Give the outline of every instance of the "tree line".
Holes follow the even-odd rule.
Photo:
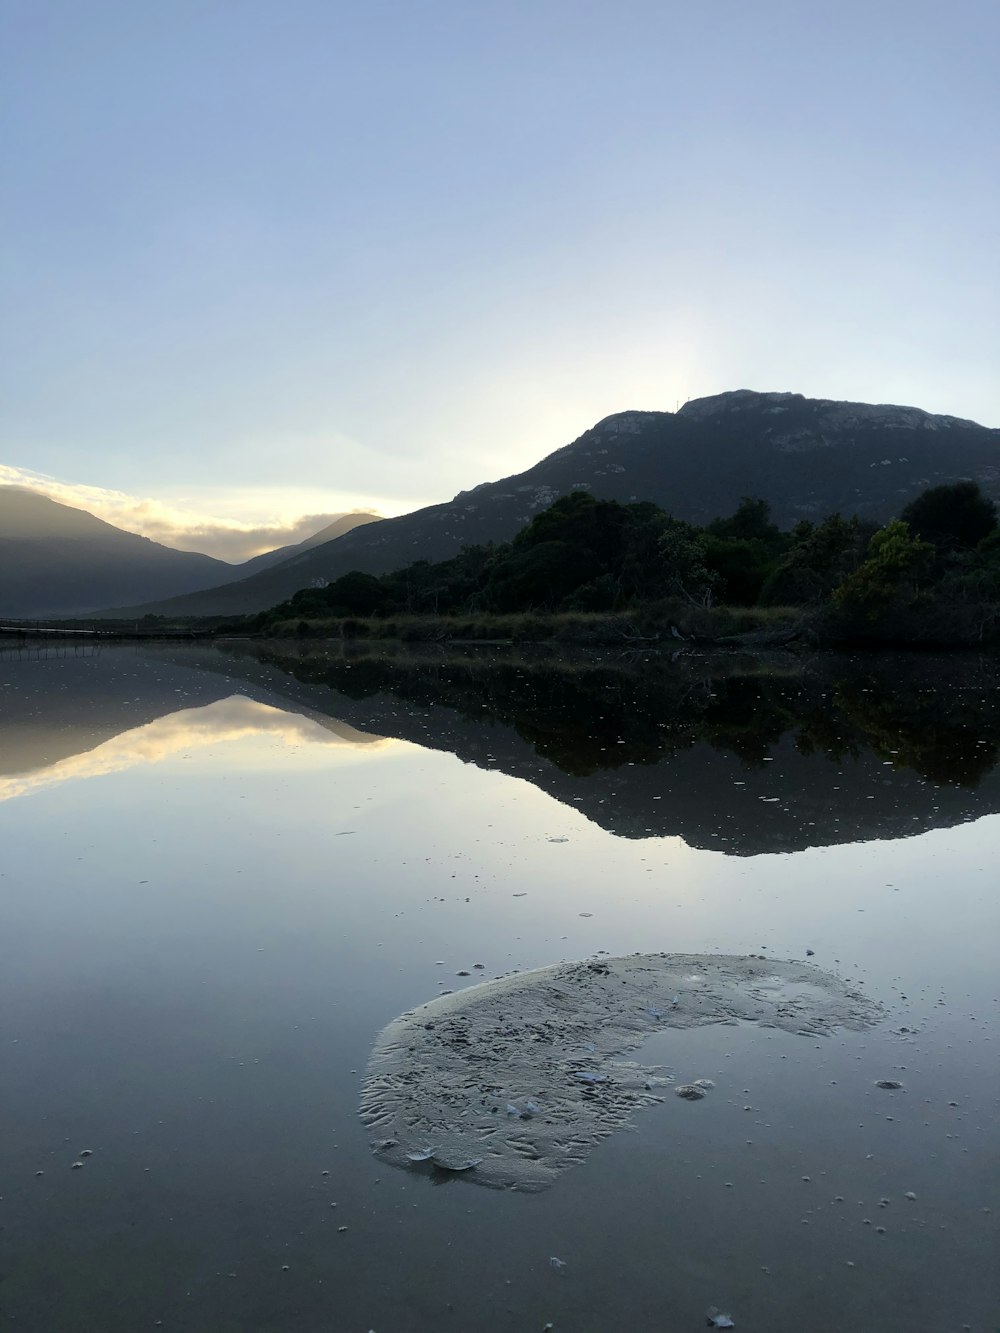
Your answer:
[[[509,543],[465,546],[455,557],[438,562],[420,561],[381,577],[355,570],[321,587],[303,588],[288,601],[260,614],[250,624],[260,632],[281,621],[399,616],[585,612],[616,613],[667,601],[698,607],[790,607],[825,611],[831,619],[875,630],[910,616],[963,607],[971,616],[995,616],[1000,598],[1000,540],[996,505],[972,481],[927,489],[884,527],[835,513],[818,522],[803,520],[786,532],[773,523],[766,500],[746,496],[732,515],[701,527],[675,518],[651,502],[623,504],[579,491],[563,496],[531,519]]]

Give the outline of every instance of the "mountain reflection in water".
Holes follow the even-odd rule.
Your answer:
[[[330,719],[326,724],[238,695],[194,708],[185,708],[125,731],[86,750],[47,763],[21,753],[16,771],[6,774],[1,770],[8,765],[0,761],[0,802],[66,782],[97,777],[139,766],[159,763],[181,754],[259,736],[272,736],[287,745],[315,743],[377,746],[384,743],[382,738],[358,732],[345,724]],[[45,742],[45,729],[35,732],[40,749]]]
[[[273,644],[228,652],[230,674],[279,669],[289,677],[283,692],[358,728],[453,752],[464,761],[524,778],[619,837],[679,836],[693,846],[746,855],[917,834],[1000,811],[1000,698],[997,662],[981,657],[915,655],[780,657],[685,656],[676,661],[646,653],[635,659],[489,651],[363,650]]]
[[[917,834],[1000,811],[1000,671],[995,660],[970,655],[770,656],[571,654],[511,650],[240,643],[223,648],[161,647],[135,651],[145,669],[129,670],[127,655],[93,651],[81,669],[80,653],[65,653],[65,684],[57,687],[60,663],[49,651],[43,692],[32,708],[30,654],[2,655],[18,712],[6,719],[0,765],[0,799],[73,777],[90,776],[254,732],[281,734],[292,743],[307,740],[370,746],[394,738],[454,754],[463,761],[524,779],[617,836],[632,838],[679,836],[689,845],[742,856]]]

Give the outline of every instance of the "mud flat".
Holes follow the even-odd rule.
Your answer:
[[[749,956],[641,954],[558,964],[493,980],[429,1002],[393,1020],[378,1037],[365,1074],[360,1111],[377,1155],[388,1163],[416,1170],[461,1172],[467,1180],[496,1188],[539,1190],[551,1185],[560,1171],[580,1163],[598,1142],[629,1123],[635,1111],[673,1094],[671,1073],[624,1059],[657,1030],[749,1021],[809,1036],[823,1036],[838,1028],[866,1029],[882,1017],[879,1006],[835,976],[810,965]]]

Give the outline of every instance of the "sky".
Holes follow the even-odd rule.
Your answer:
[[[165,541],[236,559],[301,536],[313,517],[362,508],[395,515],[528,467],[611,413],[633,408],[673,410],[686,399],[743,387],[917,406],[1000,426],[1000,96],[996,87],[1000,9],[994,0],[753,0],[169,0],[0,0],[0,150],[4,165],[0,219],[0,473]]]

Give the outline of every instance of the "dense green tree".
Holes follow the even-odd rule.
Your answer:
[[[763,605],[811,605],[827,600],[834,589],[860,561],[869,536],[860,520],[856,517],[846,520],[838,513],[830,516],[817,525],[807,521],[797,525],[792,534],[792,544],[769,573],[761,589],[759,600]]]
[[[536,516],[514,537],[513,546],[517,550],[552,542],[559,542],[586,552],[601,565],[606,565],[620,557],[623,544],[623,535],[628,522],[628,509],[618,502],[597,500],[587,491],[580,490],[562,497]]]
[[[756,603],[765,582],[775,566],[776,559],[765,543],[756,539],[725,538],[709,533],[705,536],[705,562],[717,579],[718,599],[723,603],[748,606]]]
[[[661,526],[658,542],[663,590],[667,595],[681,597],[695,605],[705,607],[710,606],[721,581],[718,573],[709,567],[707,559],[707,543],[703,533],[688,523],[665,516],[665,520]]]
[[[763,498],[744,496],[733,515],[711,521],[705,530],[706,560],[709,569],[716,575],[719,601],[740,605],[756,604],[765,582],[774,569],[789,540],[770,519],[770,505]]]
[[[943,551],[971,550],[997,529],[997,507],[972,480],[930,488],[907,505],[900,515],[917,537]]]
[[[334,615],[361,616],[373,614],[382,609],[387,599],[386,589],[380,579],[370,574],[359,571],[351,571],[329,584],[323,591],[327,607]]]
[[[597,559],[585,548],[566,541],[549,540],[513,549],[508,559],[497,565],[492,572],[486,591],[490,608],[500,612],[541,609],[554,610],[570,594],[600,573]]]
[[[733,516],[714,520],[708,524],[708,532],[716,538],[760,542],[768,549],[773,551],[781,548],[785,541],[784,536],[771,519],[769,502],[759,497],[743,496]]]
[[[772,523],[766,501],[745,496],[734,514],[701,528],[673,518],[654,504],[599,500],[586,491],[572,492],[539,513],[508,544],[468,546],[446,561],[421,561],[381,577],[354,571],[321,588],[306,588],[250,623],[259,630],[281,621],[293,625],[336,617],[354,633],[367,634],[369,617],[555,611],[616,612],[669,598],[680,598],[702,608],[713,604],[818,606],[832,602],[839,608],[838,633],[853,615],[864,636],[912,632],[896,615],[875,627],[880,616],[905,610],[924,636],[975,635],[977,627],[1000,623],[1000,539],[994,505],[970,482],[928,491],[906,508],[936,537],[934,542],[899,519],[874,534],[861,520],[834,514],[818,523],[805,520],[784,534]]]
[[[947,570],[937,588],[938,595],[943,598],[967,602],[1000,603],[1000,530],[993,532],[979,543],[974,551],[952,554]]]
[[[872,537],[863,563],[840,583],[833,593],[834,602],[844,611],[860,615],[867,620],[874,620],[894,606],[904,605],[911,601],[931,567],[934,548],[913,535],[905,521],[897,519],[877,531]]]
[[[605,572],[579,587],[562,601],[562,609],[569,611],[592,612],[608,612],[617,610],[624,600],[621,578],[611,573]]]

